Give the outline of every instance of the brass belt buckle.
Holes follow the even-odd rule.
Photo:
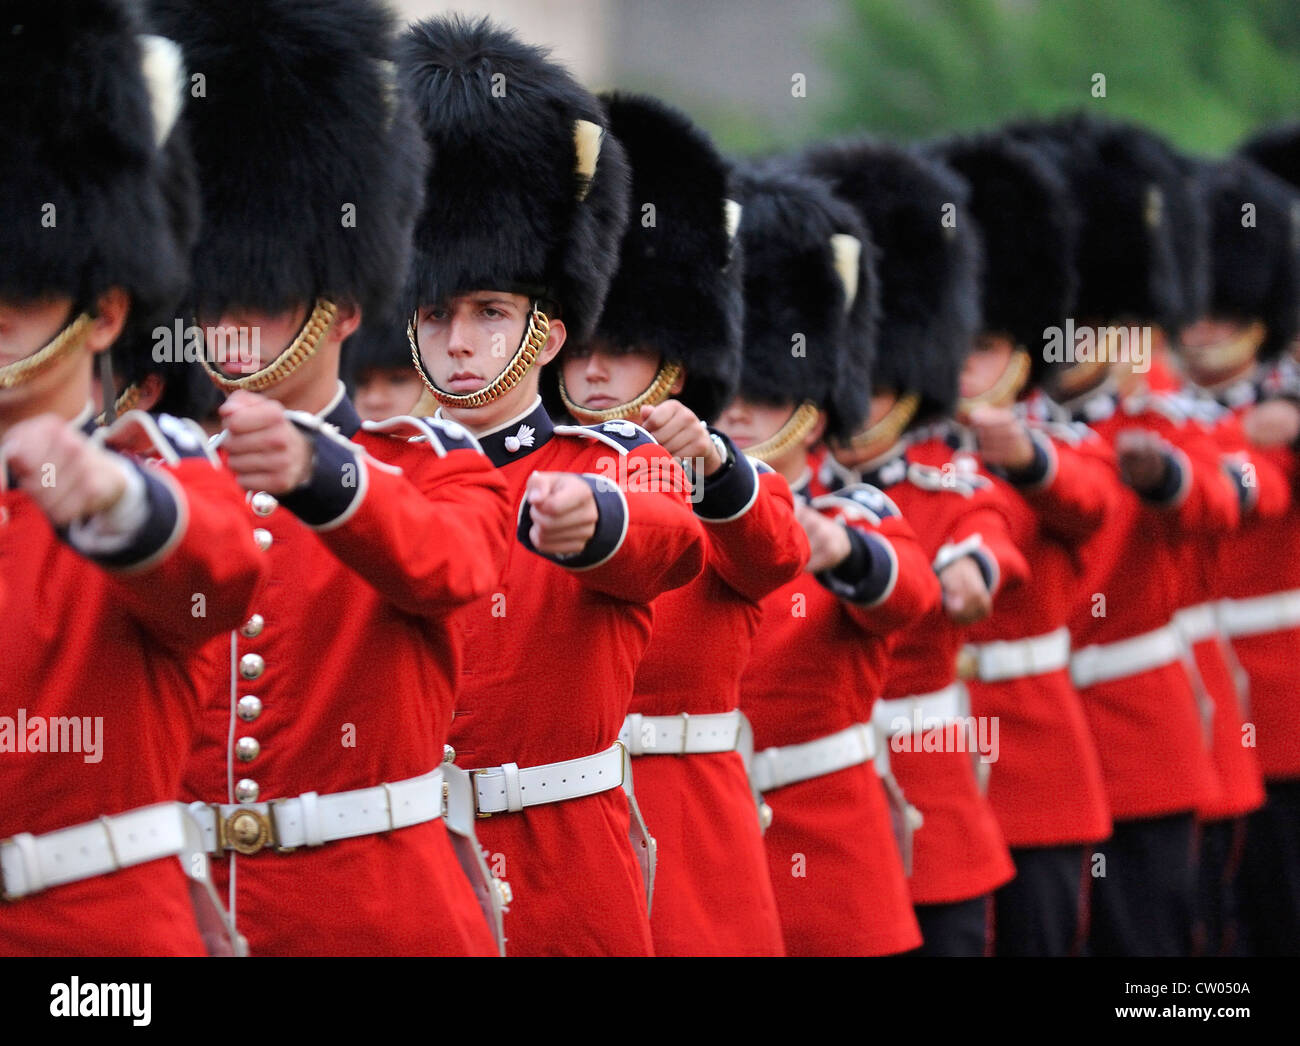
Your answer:
[[[220,849],[230,849],[242,855],[254,855],[268,846],[278,850],[275,838],[273,819],[270,815],[248,807],[237,808],[223,818],[219,807],[215,807]]]
[[[492,812],[484,812],[479,810],[479,794],[478,787],[476,782],[478,777],[485,775],[490,771],[487,768],[475,770],[473,773],[474,780],[473,785],[473,802],[476,819],[486,819],[493,816]]]

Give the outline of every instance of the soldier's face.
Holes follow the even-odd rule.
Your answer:
[[[531,304],[525,296],[497,291],[479,291],[456,296],[444,303],[422,307],[416,315],[417,343],[425,366],[436,385],[446,392],[462,395],[478,391],[495,379],[510,362],[523,337]]]
[[[569,347],[563,354],[560,363],[568,396],[577,404],[591,410],[606,410],[630,402],[646,390],[655,379],[661,365],[661,354],[652,350],[614,351],[601,343],[579,348]]]
[[[250,309],[232,308],[217,318],[199,317],[198,324],[202,328],[209,358],[223,374],[232,378],[255,373],[279,355],[299,332],[306,318],[308,308],[304,305],[276,314],[272,314]]]
[[[968,354],[960,378],[960,397],[967,399],[972,399],[988,391],[998,380],[1006,369],[1013,350],[1012,342],[1005,337],[985,336],[977,341],[973,351]]]
[[[400,368],[369,368],[358,374],[353,402],[362,420],[381,420],[408,413],[414,406],[423,391],[423,385],[413,365],[409,364]]]
[[[724,410],[718,420],[717,427],[730,438],[741,451],[773,437],[793,415],[796,404],[774,406],[758,403],[737,397]]]
[[[54,409],[70,405],[75,413],[90,397],[90,356],[108,349],[121,332],[129,307],[129,296],[118,287],[100,294],[94,306],[93,321],[84,336],[81,350],[68,353],[37,375],[11,389],[0,389],[0,414],[10,415],[13,410]],[[31,356],[50,342],[73,317],[73,300],[69,297],[51,297],[25,301],[0,301],[0,366],[6,366]]]
[[[66,297],[28,302],[0,301],[0,366],[11,364],[35,353],[52,339],[71,317],[72,300]]]

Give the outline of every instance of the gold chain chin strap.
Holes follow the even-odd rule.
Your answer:
[[[529,315],[528,325],[520,344],[508,366],[490,383],[481,390],[463,395],[446,392],[435,385],[426,373],[419,351],[413,318],[408,322],[407,331],[414,365],[429,391],[441,406],[470,409],[486,405],[518,385],[536,360],[548,337],[551,322],[546,314],[534,308]]]
[[[668,398],[671,389],[682,373],[682,366],[676,362],[661,364],[656,376],[647,389],[629,402],[602,410],[590,410],[579,405],[569,397],[562,371],[557,375],[559,392],[563,403],[571,416],[581,424],[588,425],[617,420],[629,419],[639,423],[641,406],[656,406]]]
[[[818,407],[810,401],[804,401],[775,434],[768,439],[744,450],[746,456],[768,463],[772,460],[778,459],[793,445],[802,439],[815,426],[818,415]]]
[[[142,390],[138,383],[130,383],[115,400],[113,411],[115,417],[135,408],[142,396]],[[100,428],[108,423],[108,411],[103,411],[95,418],[95,425]]]
[[[94,320],[88,313],[82,313],[62,329],[42,348],[30,355],[0,368],[0,389],[11,389],[27,382],[47,370],[65,356],[81,348]]]
[[[1183,355],[1191,359],[1201,371],[1217,374],[1236,368],[1256,353],[1267,335],[1267,329],[1261,321],[1253,321],[1246,329],[1236,336],[1215,344],[1196,348],[1182,347]]]
[[[1078,362],[1059,370],[1053,380],[1053,398],[1059,403],[1077,398],[1100,386],[1109,370],[1109,364],[1102,360],[1087,360]]]
[[[895,444],[914,417],[919,406],[920,398],[917,393],[907,393],[899,398],[883,417],[867,429],[853,436],[850,440],[850,446],[859,451],[877,449],[882,452]]]
[[[236,378],[227,377],[208,359],[206,350],[202,358],[202,363],[210,379],[219,387],[228,393],[237,390],[261,392],[280,382],[313,356],[337,317],[338,307],[332,302],[323,298],[316,301],[313,308],[296,337],[271,363],[252,374]]]
[[[959,417],[967,416],[976,408],[980,406],[1004,407],[1013,403],[1028,379],[1030,371],[1030,358],[1026,351],[1018,348],[1011,355],[1004,369],[990,388],[975,396],[958,398],[956,412]]]

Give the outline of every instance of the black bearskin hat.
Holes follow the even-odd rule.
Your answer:
[[[950,413],[957,401],[959,372],[980,328],[979,300],[981,249],[975,222],[961,220],[967,212],[970,189],[958,175],[938,162],[899,147],[865,139],[814,146],[799,161],[809,170],[829,181],[835,193],[855,208],[871,230],[880,252],[881,290],[880,344],[872,379],[877,388],[921,395],[915,422]]]
[[[729,167],[707,136],[680,112],[650,97],[615,94],[602,96],[611,130],[623,147],[631,170],[631,208],[622,240],[619,262],[595,336],[617,350],[642,346],[659,350],[665,360],[684,364],[687,378],[679,398],[703,420],[712,421],[735,393],[740,374],[743,309],[742,266],[737,244],[738,205],[731,198]]]
[[[1133,321],[1177,328],[1195,312],[1194,300],[1204,283],[1204,218],[1190,193],[1190,174],[1161,139],[1136,127],[1100,121],[1084,114],[1072,114],[1049,121],[1027,121],[1008,126],[1010,135],[1042,145],[1060,163],[1083,219],[1077,262],[1079,278],[1076,318],[1085,321]]]
[[[1280,355],[1300,331],[1300,199],[1291,187],[1248,159],[1238,157],[1201,165],[1201,178],[1211,219],[1212,282],[1206,314],[1218,318],[1264,321],[1268,333],[1259,350],[1259,358],[1266,361]]]
[[[399,316],[395,311],[389,314],[366,318],[344,344],[341,363],[344,380],[353,388],[363,372],[371,369],[388,370],[409,369],[413,378],[419,375],[414,367],[406,325],[406,318]]]
[[[1242,143],[1238,151],[1292,186],[1300,189],[1300,123],[1289,123],[1264,129]]]
[[[847,440],[868,416],[878,303],[874,247],[860,218],[820,180],[767,166],[748,166],[736,170],[736,187],[742,208],[740,236],[744,259],[744,363],[739,393],[751,401],[776,405],[809,401],[827,412],[827,438]]]
[[[424,210],[416,226],[410,307],[440,302],[457,293],[477,289],[505,290],[558,304],[570,338],[583,343],[591,337],[614,272],[628,207],[628,173],[621,147],[611,134],[603,133],[605,118],[599,102],[543,50],[523,43],[485,18],[474,22],[452,15],[416,23],[402,36],[399,62],[403,84],[410,95],[432,153]]]
[[[963,177],[970,186],[969,212],[979,225],[984,252],[982,299],[983,330],[1005,334],[1028,353],[1031,363],[1030,385],[1038,385],[1049,368],[1044,350],[1047,327],[1062,328],[1073,307],[1078,283],[1074,264],[1080,232],[1080,218],[1062,173],[1040,149],[999,134],[943,141],[934,148],[939,158]]]
[[[408,103],[397,89],[392,16],[373,0],[148,0],[155,26],[182,44],[192,83],[185,119],[199,168],[204,220],[194,258],[193,297],[200,316],[218,315],[231,305],[275,313],[323,297],[339,303],[355,302],[365,312],[383,312],[400,292],[409,260],[411,227],[420,205],[426,153]]]
[[[6,237],[0,256],[0,296],[20,302],[46,296],[69,296],[84,310],[107,288],[119,286],[132,296],[127,329],[149,330],[185,290],[187,257],[185,215],[193,216],[192,183],[182,137],[171,133],[184,97],[184,74],[179,50],[170,42],[146,35],[126,4],[117,0],[9,0],[0,15],[0,124],[6,145],[0,155],[0,225]]]

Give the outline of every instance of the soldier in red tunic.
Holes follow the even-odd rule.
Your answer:
[[[960,673],[968,681],[973,714],[999,722],[999,759],[989,767],[988,795],[1015,862],[1016,876],[994,894],[997,955],[1068,955],[1080,947],[1087,853],[1110,834],[1110,822],[1099,761],[1077,692],[1070,679],[1068,617],[1089,569],[1084,547],[1104,524],[1116,500],[1113,454],[1085,430],[1028,422],[1028,408],[1015,402],[1050,380],[1053,369],[1043,353],[1044,329],[1062,325],[1074,304],[1079,216],[1062,175],[1041,151],[998,135],[945,143],[941,157],[968,180],[972,191],[968,214],[980,224],[985,251],[982,303],[983,330],[963,369],[958,407],[963,450],[977,453],[1004,499],[1014,541],[1030,565],[1030,581],[998,599],[992,615],[971,627]]]
[[[1148,393],[1145,375],[1152,363],[1153,328],[1175,328],[1186,317],[1184,278],[1171,225],[1197,219],[1186,194],[1187,176],[1164,144],[1139,129],[1078,118],[1019,130],[1054,150],[1084,213],[1085,229],[1079,252],[1078,330],[1083,340],[1059,347],[1075,360],[1056,377],[1055,393],[1065,416],[1086,423],[1117,451],[1122,500],[1086,553],[1095,572],[1072,615],[1072,678],[1079,689],[1099,753],[1114,823],[1113,837],[1094,856],[1089,950],[1095,954],[1187,954],[1196,863],[1195,812],[1214,800],[1219,787],[1210,755],[1208,706],[1189,671],[1193,660],[1172,617],[1183,604],[1183,541],[1202,532],[1224,533],[1239,518],[1238,494],[1209,438],[1190,425],[1169,393]]]
[[[505,922],[509,954],[649,954],[653,848],[633,802],[630,760],[618,738],[630,706],[635,671],[650,641],[653,599],[694,579],[704,565],[705,542],[682,467],[638,425],[621,419],[587,427],[555,425],[540,400],[538,367],[554,358],[567,338],[589,342],[616,264],[628,209],[627,164],[598,101],[542,53],[492,25],[449,17],[416,24],[403,39],[402,71],[433,149],[425,210],[417,227],[411,334],[417,362],[443,417],[471,429],[507,480],[519,526],[495,588],[461,614],[465,653],[451,737],[458,763],[474,769],[479,834],[494,872],[508,881],[513,899]]]
[[[1300,327],[1300,255],[1295,192],[1249,160],[1238,157],[1202,167],[1201,179],[1210,220],[1208,291],[1197,321],[1184,329],[1176,345],[1188,392],[1223,453],[1232,455],[1241,476],[1242,525],[1218,545],[1210,562],[1199,556],[1197,570],[1211,572],[1209,596],[1230,598],[1213,605],[1211,641],[1220,649],[1225,635],[1239,649],[1227,648],[1229,666],[1244,675],[1243,693],[1215,703],[1214,755],[1222,786],[1221,802],[1203,811],[1201,917],[1204,949],[1214,954],[1235,951],[1239,906],[1251,913],[1245,947],[1253,950],[1261,933],[1264,941],[1283,939],[1288,925],[1298,925],[1278,884],[1286,882],[1284,850],[1256,836],[1246,851],[1245,816],[1262,806],[1261,761],[1265,775],[1276,769],[1277,753],[1285,752],[1291,701],[1288,689],[1277,707],[1278,681],[1300,635],[1275,609],[1286,602],[1287,573],[1300,555],[1291,489],[1296,451],[1284,445],[1258,449],[1248,442],[1241,417],[1260,401],[1259,371],[1285,352]],[[1238,893],[1236,870],[1244,858],[1251,873],[1248,887]],[[1296,949],[1262,946],[1261,951],[1291,953]],[[1253,824],[1267,823],[1267,810],[1252,819]]]
[[[461,654],[453,611],[492,590],[505,555],[512,514],[502,478],[463,429],[407,418],[364,430],[338,379],[340,346],[364,315],[382,316],[404,278],[426,154],[408,104],[395,83],[393,26],[378,5],[337,0],[240,0],[215,6],[183,0],[157,0],[152,11],[205,78],[206,96],[187,110],[188,128],[200,165],[204,223],[194,258],[193,302],[213,381],[230,395],[220,407],[222,456],[248,494],[239,534],[251,533],[269,563],[270,583],[239,627],[211,653],[211,687],[184,784],[209,850],[222,855],[216,877],[254,954],[489,954],[497,950],[448,833],[466,813],[456,801],[469,784],[442,765]],[[465,859],[472,870],[480,857],[471,845]]]
[[[936,604],[939,589],[924,552],[894,505],[876,489],[861,484],[829,496],[814,489],[810,452],[826,437],[846,439],[866,412],[878,302],[873,246],[860,220],[819,181],[798,175],[748,171],[741,182],[742,238],[746,262],[745,362],[739,398],[724,411],[720,424],[745,452],[769,463],[793,487],[812,554],[805,572],[763,599],[763,619],[741,682],[742,706],[755,725],[754,779],[773,815],[765,841],[787,949],[791,955],[886,955],[915,948],[920,942],[893,822],[897,812],[874,765],[880,745],[870,717],[888,665],[891,637]]]
[[[944,427],[925,427],[951,413],[957,397],[959,372],[978,329],[980,248],[974,221],[960,221],[970,190],[952,170],[898,148],[863,141],[812,148],[805,160],[809,168],[830,178],[838,194],[853,205],[876,233],[882,252],[882,346],[872,378],[873,402],[867,426],[824,460],[823,482],[830,486],[866,482],[883,489],[911,524],[944,589],[943,602],[898,636],[881,699],[872,711],[895,778],[920,815],[909,887],[924,940],[923,955],[983,955],[988,948],[991,893],[1014,874],[1007,847],[981,783],[996,754],[991,722],[971,718],[965,689],[957,677],[957,659],[968,626],[989,614],[994,597],[1022,582],[1029,568],[1012,542],[1005,499],[976,469],[971,455],[955,456]]]
[[[633,700],[621,737],[632,753],[638,803],[657,842],[656,886],[651,918],[655,955],[779,955],[785,952],[748,770],[749,728],[739,709],[738,683],[762,614],[760,600],[801,572],[809,551],[786,482],[752,461],[715,429],[707,428],[734,394],[740,373],[743,310],[740,260],[735,235],[741,207],[729,198],[729,169],[706,137],[684,115],[649,97],[618,95],[604,99],[611,129],[627,152],[636,207],[624,233],[619,266],[593,340],[583,345],[566,344],[558,365],[543,372],[543,394],[553,396],[558,410],[589,424],[619,419],[639,422],[673,455],[694,471],[693,507],[709,538],[709,564],[695,581],[655,599],[653,637],[637,671]]]
[[[185,80],[177,48],[145,35],[125,6],[111,0],[43,0],[6,4],[0,31],[0,118],[6,144],[0,172],[0,568],[6,586],[6,628],[0,642],[0,840],[0,955],[197,955],[231,945],[208,880],[186,880],[205,871],[177,793],[202,700],[187,665],[205,643],[243,621],[263,573],[260,553],[241,526],[244,496],[204,450],[202,433],[181,420],[130,413],[92,439],[91,364],[120,339],[137,339],[170,310],[182,289],[193,228],[166,205],[192,195],[192,181],[166,182],[189,169],[188,153],[173,130]],[[104,444],[137,446],[149,460],[108,451]]]
[[[1278,553],[1294,546],[1300,507],[1295,505],[1273,533],[1258,533],[1251,555],[1268,569],[1232,571],[1225,579],[1232,600],[1223,607],[1222,624],[1250,681],[1250,710],[1266,787],[1266,805],[1250,817],[1244,846],[1242,875],[1242,952],[1290,956],[1300,953],[1300,717],[1297,712],[1293,668],[1300,645],[1300,613],[1296,609],[1300,578],[1300,556]],[[1282,323],[1280,335],[1267,341],[1279,361],[1252,380],[1233,382],[1220,391],[1224,400],[1241,418],[1252,443],[1266,445],[1274,459],[1294,478],[1300,446],[1300,385],[1293,317],[1270,309],[1273,327]],[[1294,192],[1300,189],[1300,128],[1293,123],[1264,130],[1241,146],[1241,153],[1283,180],[1292,191],[1288,208],[1293,229],[1297,221]]]

